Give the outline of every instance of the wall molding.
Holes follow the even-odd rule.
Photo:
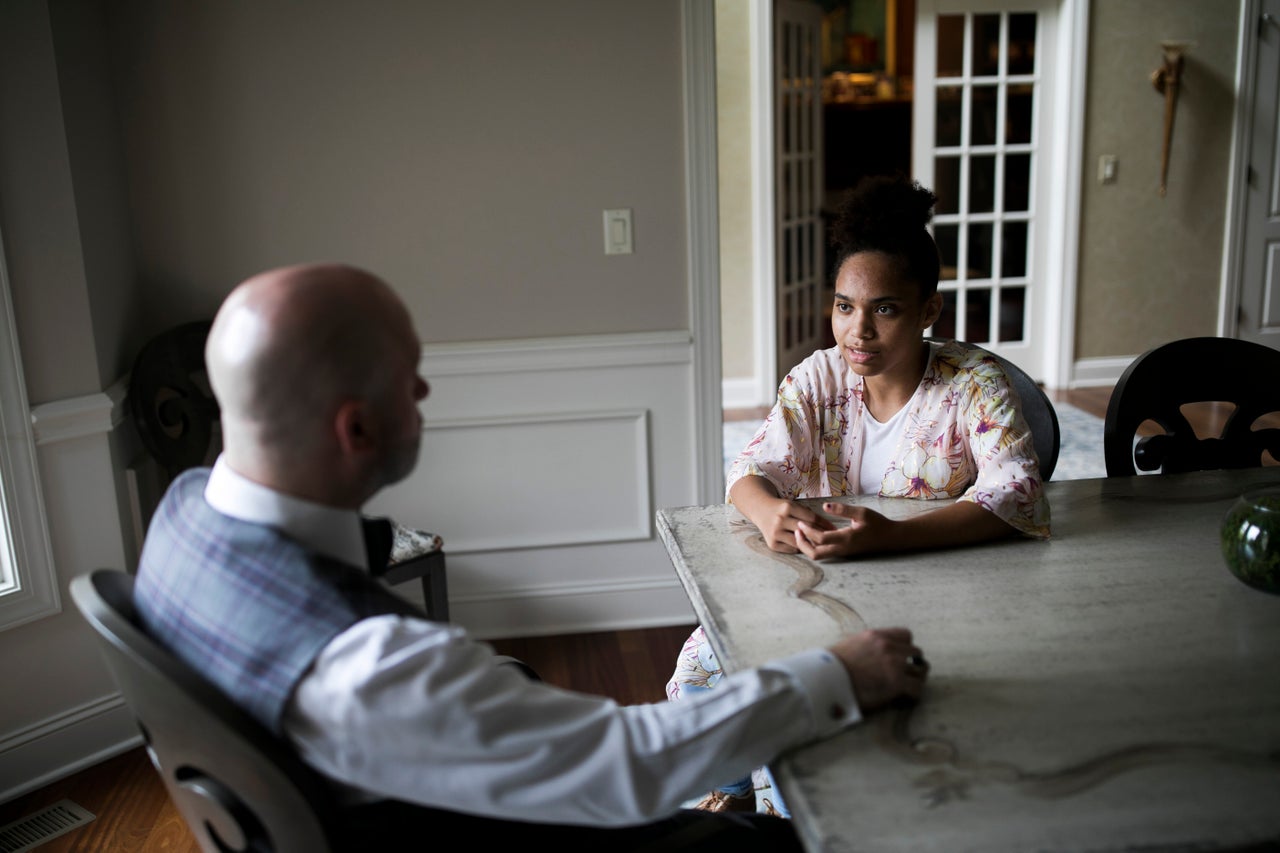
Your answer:
[[[724,409],[733,409],[754,408],[764,406],[770,406],[774,400],[773,396],[766,394],[762,396],[758,377],[727,379],[723,381],[722,391],[723,405]]]
[[[31,409],[31,419],[37,446],[42,446],[83,437],[108,433],[118,424],[117,407],[121,401],[114,400],[106,393],[101,392],[39,405]]]
[[[697,503],[717,501],[724,487],[721,457],[722,369],[720,315],[719,214],[716,82],[715,3],[711,0],[684,0],[682,7],[682,65],[684,69],[684,97],[683,101],[686,205],[686,266],[688,282],[690,323],[695,345],[692,354],[693,434],[697,480]]]
[[[424,423],[424,452],[452,459],[469,456],[465,448],[478,443],[501,448],[525,457],[525,476],[537,481],[511,483],[511,490],[518,493],[530,487],[546,488],[548,497],[563,496],[556,507],[533,507],[504,524],[480,524],[477,534],[448,537],[446,543],[451,554],[646,540],[653,536],[653,509],[649,478],[653,462],[648,449],[649,411],[628,407],[604,410],[559,410],[526,414],[508,413],[496,416],[427,419]],[[558,479],[574,477],[574,486],[542,485],[558,473],[539,461],[536,447],[521,455],[529,432],[546,426],[563,441],[584,447],[594,442],[605,447],[594,464]],[[472,495],[469,503],[483,506],[485,486],[473,482],[450,489],[446,501],[451,505],[463,490]],[[617,491],[606,500],[587,497],[588,508],[566,513],[575,492],[590,495],[607,494],[611,488]],[[423,501],[438,505],[441,495],[432,482]],[[503,503],[503,496],[494,493],[490,505]],[[496,480],[510,480],[505,472],[497,472]],[[594,524],[583,526],[584,511]],[[490,489],[501,490],[501,482],[495,482]],[[440,448],[457,447],[456,453]],[[476,473],[471,480],[487,476]]]
[[[4,734],[0,741],[0,802],[4,802],[42,788],[46,785],[140,745],[142,740],[133,716],[119,693],[114,692],[67,709],[29,726]]]
[[[692,338],[688,331],[665,331],[660,332],[481,341],[452,343],[429,343],[422,346],[422,373],[430,378],[490,374],[497,372],[528,372],[689,363]]]
[[[1116,384],[1125,370],[1137,356],[1120,356],[1118,357],[1100,357],[1079,359],[1074,362],[1069,388],[1096,387]]]

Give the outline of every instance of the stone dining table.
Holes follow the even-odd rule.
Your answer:
[[[727,675],[866,627],[909,626],[932,666],[921,703],[871,712],[863,722],[836,736],[787,753],[770,767],[806,848],[812,851],[1083,851],[1276,849],[1280,842],[1280,597],[1245,585],[1228,571],[1220,551],[1220,525],[1235,497],[1252,488],[1280,484],[1280,468],[1059,481],[1045,484],[1053,522],[1049,541],[1013,539],[958,549],[818,562],[768,551],[755,528],[730,504],[659,509],[656,522],[673,563]],[[837,499],[865,504],[895,519],[938,507],[937,502],[863,496]]]

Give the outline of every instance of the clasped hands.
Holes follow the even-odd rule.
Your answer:
[[[849,522],[841,525],[797,502],[776,498],[766,512],[761,515],[757,524],[769,548],[780,553],[801,553],[815,560],[866,553],[882,549],[889,538],[895,522],[864,506],[830,502],[823,504],[823,511]]]

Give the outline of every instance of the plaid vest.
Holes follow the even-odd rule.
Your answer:
[[[142,624],[155,639],[210,680],[277,735],[282,734],[281,719],[289,696],[316,656],[337,635],[365,617],[391,613],[426,617],[419,609],[390,592],[362,569],[310,553],[276,529],[228,517],[210,507],[203,497],[210,470],[194,469],[182,473],[167,490],[149,526],[135,583],[135,603]]]

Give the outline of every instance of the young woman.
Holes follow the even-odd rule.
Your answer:
[[[782,382],[773,409],[729,470],[726,497],[758,528],[771,550],[819,559],[956,546],[1016,535],[1042,539],[1049,537],[1049,515],[1032,438],[1009,379],[990,354],[960,342],[935,343],[923,338],[941,312],[938,251],[927,227],[936,198],[932,192],[904,178],[879,176],[863,180],[846,198],[832,234],[837,261],[832,326],[836,347],[816,352],[795,367]],[[721,674],[701,626],[687,639],[666,692],[670,699],[714,687]],[[822,506],[834,522],[802,505],[795,499],[858,494],[956,501],[906,520],[892,520],[866,507],[831,502]],[[756,810],[751,778],[737,784],[710,793],[699,806],[713,810]]]

